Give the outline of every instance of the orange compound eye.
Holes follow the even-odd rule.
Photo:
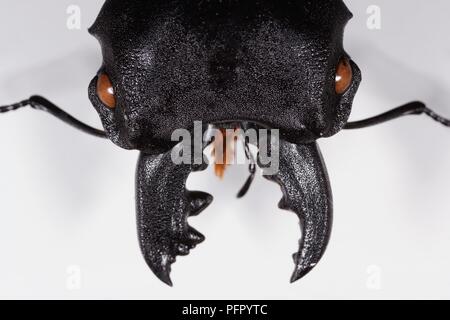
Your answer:
[[[103,73],[98,76],[97,85],[97,94],[102,103],[109,108],[114,109],[116,106],[116,100],[113,86],[109,77],[104,73]]]
[[[335,85],[336,93],[340,95],[345,93],[351,85],[353,77],[353,71],[350,62],[348,58],[341,58],[337,67],[336,70]]]

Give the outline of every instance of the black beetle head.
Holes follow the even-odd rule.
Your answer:
[[[269,128],[280,129],[281,137],[289,142],[306,143],[335,134],[344,127],[350,114],[352,102],[361,78],[359,69],[350,59],[343,48],[344,27],[352,15],[341,0],[251,1],[226,0],[196,1],[174,0],[107,0],[97,20],[90,31],[101,43],[104,62],[99,74],[108,76],[114,92],[114,107],[109,107],[100,99],[97,76],[90,85],[90,98],[99,113],[110,138],[121,147],[145,150],[168,150],[173,144],[170,140],[173,131],[180,128],[191,129],[195,120],[207,123],[250,121]],[[343,64],[347,82],[337,92],[337,71]]]

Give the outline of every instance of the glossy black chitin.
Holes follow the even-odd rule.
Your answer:
[[[187,220],[190,215],[198,214],[213,200],[208,194],[187,192],[185,185],[192,168],[173,164],[170,155],[175,143],[171,141],[172,132],[179,128],[191,128],[195,120],[210,124],[226,121],[259,123],[269,128],[278,128],[283,140],[280,151],[281,161],[278,175],[268,177],[281,185],[284,193],[283,207],[297,213],[302,221],[303,235],[299,252],[295,259],[296,267],[292,280],[297,280],[309,271],[320,259],[328,242],[332,215],[331,193],[325,168],[315,142],[317,138],[331,136],[343,128],[350,114],[352,101],[360,81],[360,71],[351,61],[354,77],[350,88],[340,95],[335,92],[336,68],[343,57],[348,57],[343,48],[342,42],[344,26],[352,15],[340,1],[163,1],[107,1],[90,32],[100,41],[104,55],[104,64],[98,74],[107,74],[114,86],[117,103],[116,109],[108,108],[98,99],[96,78],[90,85],[90,98],[100,115],[109,138],[121,147],[144,150],[139,161],[137,177],[137,212],[140,243],[145,257],[151,269],[166,283],[170,283],[170,267],[177,255],[183,255],[203,240],[203,236],[189,226]]]
[[[329,240],[332,218],[332,197],[327,172],[315,140],[332,136],[343,129],[362,128],[411,114],[426,114],[448,127],[449,121],[437,115],[419,102],[413,102],[376,117],[349,124],[352,102],[361,80],[360,70],[343,48],[344,28],[352,15],[341,0],[252,1],[242,0],[107,0],[90,31],[100,42],[103,54],[103,65],[89,86],[89,96],[103,123],[105,132],[90,127],[72,117],[44,98],[36,96],[16,104],[0,107],[0,113],[28,106],[51,113],[69,124],[95,136],[106,137],[122,148],[141,150],[136,179],[137,222],[140,244],[146,261],[154,273],[164,282],[171,285],[170,275],[171,267],[178,255],[185,255],[205,238],[188,224],[188,217],[201,213],[211,202],[213,197],[203,192],[186,190],[186,180],[191,172],[205,169],[206,165],[175,165],[170,153],[177,144],[170,139],[174,130],[182,128],[192,131],[195,120],[218,127],[228,124],[238,124],[243,127],[279,129],[281,139],[279,147],[280,167],[277,174],[264,176],[279,184],[283,193],[279,208],[295,211],[300,220],[302,232],[298,253],[294,255],[295,269],[292,282],[307,274],[320,261]]]

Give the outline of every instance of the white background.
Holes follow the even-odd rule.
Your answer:
[[[235,200],[235,194],[246,178],[246,167],[231,168],[222,183],[214,177],[211,170],[191,176],[188,186],[213,193],[216,201],[201,215],[191,220],[191,224],[207,236],[207,240],[186,258],[179,258],[173,269],[174,288],[165,287],[149,270],[140,254],[136,234],[134,206],[134,175],[137,152],[122,151],[111,143],[82,134],[44,113],[26,110],[0,115],[0,298],[61,298],[230,299],[395,298],[450,298],[450,131],[425,117],[410,117],[374,128],[342,133],[320,143],[327,163],[334,192],[335,211],[333,232],[329,247],[320,264],[306,278],[292,285],[288,281],[293,270],[291,254],[296,251],[300,235],[297,218],[294,214],[276,209],[282,194],[276,185],[259,178],[244,201]],[[370,0],[347,0],[347,4],[356,17],[348,24],[345,42],[347,50],[362,69],[364,80],[354,104],[353,119],[370,116],[415,99],[421,99],[441,114],[450,116],[450,21],[448,17],[450,3],[445,0]],[[87,98],[87,85],[102,62],[99,46],[86,30],[94,20],[102,4],[101,0],[13,0],[1,0],[0,5],[0,104],[15,102],[36,93],[46,96],[74,115],[95,126],[101,125]],[[80,5],[82,12],[82,29],[73,31],[66,29],[66,9],[71,4]],[[382,29],[374,32],[366,27],[366,9],[373,3],[382,8]],[[82,282],[75,281],[79,270]]]

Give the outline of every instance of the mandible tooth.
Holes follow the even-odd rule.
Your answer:
[[[290,210],[287,199],[285,198],[287,197],[283,197],[280,201],[278,205],[279,208],[283,210]]]
[[[191,216],[195,216],[199,214],[209,206],[213,200],[213,197],[209,194],[204,192],[196,191],[190,191],[188,194],[190,206],[191,206],[190,215]]]
[[[198,231],[192,227],[189,227],[188,232],[188,241],[194,245],[198,244],[204,241],[205,239],[205,237]]]

